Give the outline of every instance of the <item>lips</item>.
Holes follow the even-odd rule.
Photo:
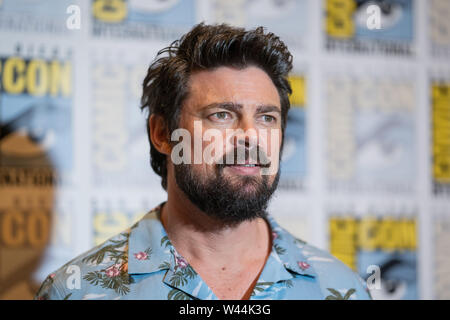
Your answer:
[[[243,164],[241,165],[231,165],[234,166],[249,167],[258,167],[261,165],[253,164]]]
[[[225,162],[224,166],[234,166],[253,167],[269,167],[270,165],[270,163],[266,164],[261,164],[260,162],[256,162],[256,160],[253,160],[247,159],[244,161],[237,161],[235,158],[235,161],[229,164]]]
[[[219,165],[223,168],[228,167],[238,169],[251,169],[259,171],[260,168],[268,168],[271,164],[265,153],[261,152],[256,147],[252,149],[245,149],[245,155],[241,158],[238,157],[238,150],[231,151],[231,158],[229,154],[224,155],[223,159],[223,163]]]
[[[239,164],[226,164],[226,166],[233,166],[250,167],[258,167],[262,166],[258,163],[251,163],[251,161],[247,160],[246,159],[245,163]]]
[[[252,168],[257,167],[261,167],[261,165],[260,163],[256,163],[253,161],[246,160],[244,163],[237,163],[229,164],[225,164],[225,166],[237,167]]]
[[[242,164],[226,165],[226,166],[236,173],[241,174],[248,175],[252,175],[259,174],[261,165],[257,164],[253,164],[247,163],[246,164]]]

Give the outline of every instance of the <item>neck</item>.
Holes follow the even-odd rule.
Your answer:
[[[168,200],[163,207],[161,213],[161,221],[172,243],[176,249],[189,263],[196,262],[208,265],[213,268],[222,268],[226,265],[239,267],[256,260],[266,259],[270,251],[271,245],[270,228],[264,219],[258,218],[231,226],[221,222],[205,213],[191,203],[180,189],[174,190],[168,189]]]

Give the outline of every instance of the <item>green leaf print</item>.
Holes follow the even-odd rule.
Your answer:
[[[337,290],[330,288],[326,288],[333,294],[328,296],[324,299],[329,300],[349,300],[350,297],[356,290],[352,288],[351,290],[350,288],[344,296],[338,291]]]
[[[261,292],[265,290],[268,287],[272,285],[273,285],[274,282],[258,282],[255,286],[252,292],[251,296],[254,296],[256,293],[256,291]]]
[[[183,286],[188,282],[183,272],[182,271],[178,271],[173,274],[169,281],[171,284],[172,285],[177,287],[182,286]]]
[[[122,249],[120,250],[118,249],[127,246],[129,234],[122,234],[120,235],[125,236],[125,239],[119,240],[110,240],[108,245],[107,245],[90,255],[84,258],[81,262],[88,263],[94,263],[98,265],[104,261],[106,255],[117,261],[120,260],[127,260],[127,251]]]
[[[349,300],[350,297],[356,290],[352,288],[353,289],[347,290],[349,291],[345,294],[344,299],[345,300]]]
[[[102,281],[103,276],[101,272],[97,271],[93,271],[95,272],[90,272],[82,278],[94,285],[98,285],[100,281]]]
[[[190,279],[196,278],[197,274],[193,268],[190,265],[186,267],[187,268],[182,269],[182,271],[185,275],[186,276]]]
[[[83,278],[91,284],[96,286],[99,285],[103,288],[113,290],[120,295],[124,295],[130,292],[128,285],[132,282],[128,274],[127,270],[128,262],[127,249],[129,234],[127,233],[120,234],[126,238],[117,240],[111,240],[104,247],[83,259],[82,261],[86,263],[89,262],[99,264],[103,262],[106,258],[114,263],[108,267],[99,271],[89,272]]]
[[[294,241],[296,244],[305,245],[308,243],[300,239],[295,238]]]
[[[117,293],[121,295],[124,295],[130,292],[130,289],[124,284],[128,284],[128,280],[123,277],[114,277],[110,278],[105,276],[104,278],[103,276],[101,287],[107,289],[112,289]]]
[[[166,247],[166,248],[171,245],[171,243],[168,237],[169,236],[164,236],[161,240],[161,244],[159,245]]]
[[[188,295],[182,291],[176,289],[172,289],[168,294],[168,300],[192,300],[192,298]]]
[[[286,250],[278,245],[276,244],[274,244],[275,251],[276,251],[278,255],[282,255],[286,253]]]
[[[162,270],[165,269],[170,269],[170,263],[166,261],[164,262],[157,267]]]
[[[126,272],[122,272],[117,276],[109,276],[103,273],[104,272],[94,271],[95,272],[90,272],[82,278],[96,286],[99,285],[105,289],[111,289],[120,295],[124,295],[130,292],[130,290],[127,285],[131,283],[129,276]]]

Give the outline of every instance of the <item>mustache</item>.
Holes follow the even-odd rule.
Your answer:
[[[241,148],[236,147],[234,148],[223,156],[220,162],[215,165],[222,168],[226,166],[234,165],[247,164],[254,164],[263,168],[267,168],[271,166],[271,162],[265,151],[260,146],[256,145],[257,146]]]

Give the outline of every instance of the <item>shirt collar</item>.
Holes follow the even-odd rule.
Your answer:
[[[303,249],[307,243],[296,238],[278,224],[271,215],[268,215],[267,219],[266,219],[270,226],[272,231],[272,251],[270,256],[274,258],[279,266],[283,266],[287,271],[295,273],[299,275],[311,277],[316,277],[317,274],[313,267],[307,262],[307,258],[303,253]]]
[[[128,255],[128,270],[129,274],[135,274],[150,273],[165,270],[175,271],[179,264],[176,258],[178,254],[168,238],[160,219],[160,210],[164,202],[163,202],[148,213],[131,228],[129,240]],[[275,282],[292,278],[294,277],[292,273],[304,276],[312,277],[316,277],[316,273],[312,266],[308,264],[306,256],[302,252],[306,243],[301,240],[297,239],[285,230],[274,220],[272,216],[268,215],[266,219],[270,226],[272,233],[272,250],[260,277],[261,281],[268,282]]]
[[[163,202],[149,212],[131,228],[129,240],[128,255],[128,274],[134,274],[151,273],[174,267],[174,257],[172,251],[173,247],[169,240],[160,220],[160,210],[163,204]]]
[[[137,223],[131,228],[129,240],[128,255],[128,274],[146,274],[165,270],[163,282],[170,286],[178,289],[193,297],[200,299],[218,299],[211,290],[188,264],[181,255],[179,255],[169,239],[160,219],[160,210],[164,203],[162,203],[148,213]],[[178,293],[173,291],[169,294],[177,295]]]

